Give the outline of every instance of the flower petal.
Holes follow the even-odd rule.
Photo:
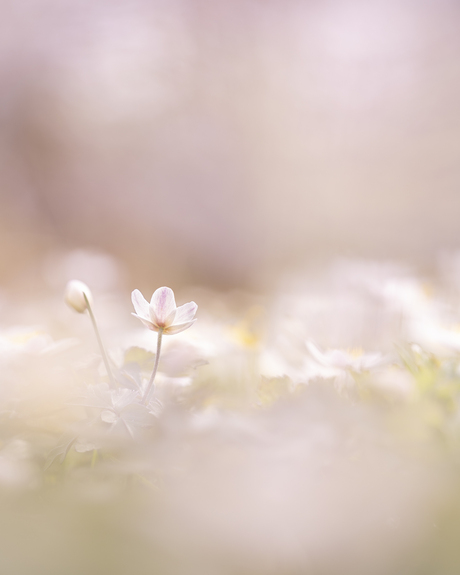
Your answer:
[[[142,317],[146,319],[150,319],[149,310],[149,304],[142,294],[138,289],[135,289],[131,295],[132,302],[138,317]]]
[[[174,324],[178,324],[187,322],[192,321],[196,313],[198,307],[196,303],[192,301],[181,306],[177,308],[175,317]]]
[[[193,320],[185,323],[177,324],[172,325],[164,329],[164,333],[167,335],[173,335],[181,332],[187,329],[196,322],[196,319]]]
[[[314,344],[310,341],[306,341],[306,345],[310,353],[316,361],[322,365],[327,366],[331,365],[327,358],[325,353],[324,353]]]
[[[160,327],[167,327],[173,323],[176,311],[176,305],[173,290],[167,287],[161,287],[155,291],[152,297],[149,308],[151,321]]]
[[[131,314],[135,317],[136,317],[141,320],[143,324],[151,330],[156,332],[159,330],[158,326],[149,320],[142,317],[134,313]]]

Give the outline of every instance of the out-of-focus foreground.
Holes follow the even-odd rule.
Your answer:
[[[458,573],[460,524],[460,266],[454,257],[445,265],[450,272],[428,282],[399,266],[361,261],[338,261],[327,273],[294,277],[270,297],[235,292],[226,296],[197,288],[177,294],[178,304],[193,298],[198,304],[197,323],[186,323],[196,313],[193,303],[169,318],[168,325],[182,324],[178,335],[165,335],[152,395],[148,384],[156,358],[157,335],[130,315],[129,294],[114,287],[94,289],[93,306],[109,361],[103,360],[83,300],[73,293],[71,303],[79,313],[64,306],[61,293],[51,291],[22,301],[6,297],[0,341],[1,382],[0,395],[0,565],[3,572],[13,575],[110,574],[233,575],[317,574],[328,575],[453,575]],[[135,310],[148,318],[149,312],[137,295]],[[77,253],[79,261],[94,262],[94,254]]]

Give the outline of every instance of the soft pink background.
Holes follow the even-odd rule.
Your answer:
[[[296,0],[133,0],[129,2],[40,0],[0,1],[0,278],[7,281],[40,255],[56,247],[94,247],[122,257],[133,274],[159,278],[156,283],[195,283],[220,287],[260,285],[286,270],[339,255],[404,258],[429,264],[441,250],[459,247],[460,183],[460,8],[456,1],[440,0]]]

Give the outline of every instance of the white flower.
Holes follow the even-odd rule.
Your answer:
[[[92,294],[88,286],[84,283],[78,280],[70,280],[65,289],[65,300],[67,304],[78,312],[83,313],[87,308],[87,302],[85,298],[86,297],[91,306],[93,302]]]
[[[388,360],[379,352],[365,354],[360,351],[353,353],[337,349],[330,350],[323,352],[315,345],[311,341],[307,341],[306,344],[309,351],[313,358],[319,363],[327,367],[345,371],[351,371],[357,373],[368,371],[385,363]]]
[[[81,396],[71,401],[71,405],[77,405],[92,409],[95,411],[85,420],[81,424],[76,447],[76,451],[88,451],[99,445],[103,438],[106,428],[99,425],[110,424],[109,432],[116,432],[124,429],[133,438],[137,429],[151,427],[161,411],[162,405],[156,398],[147,405],[140,403],[140,396],[138,391],[124,388],[111,389],[107,383],[88,386],[87,390]]]
[[[196,320],[194,318],[198,305],[194,302],[190,302],[177,308],[176,305],[173,291],[167,287],[161,287],[156,290],[153,295],[149,304],[138,289],[132,291],[132,300],[136,313],[131,314],[137,317],[150,329],[157,332],[161,329],[164,334],[172,335],[180,332],[190,327]]]

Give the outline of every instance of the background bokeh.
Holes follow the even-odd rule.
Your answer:
[[[428,266],[441,250],[457,248],[460,195],[460,5],[453,0],[136,0],[124,1],[0,0],[0,281],[10,281],[34,260],[56,250],[79,248],[103,250],[120,258],[132,275],[162,285],[193,283],[221,288],[265,286],[282,272],[338,256],[405,258]]]

